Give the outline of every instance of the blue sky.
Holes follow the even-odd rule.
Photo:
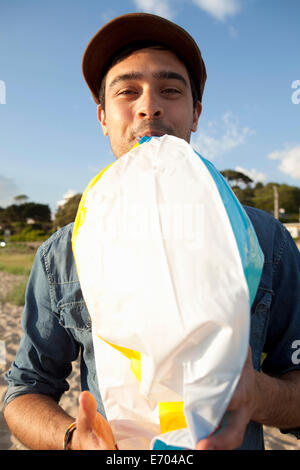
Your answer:
[[[274,181],[300,186],[300,26],[300,0],[113,0],[109,2],[98,0],[0,0],[0,206],[5,207],[13,202],[14,195],[26,194],[31,201],[49,204],[54,213],[57,209],[57,202],[69,191],[82,192],[93,177],[115,159],[96,119],[96,106],[82,77],[81,62],[84,49],[91,38],[104,23],[121,14],[137,11],[151,12],[167,17],[186,29],[197,40],[206,64],[208,77],[203,99],[203,111],[197,131],[191,143],[204,156],[212,161],[219,170],[230,168],[238,169],[263,182]]]

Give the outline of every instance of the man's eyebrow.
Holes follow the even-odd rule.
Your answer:
[[[109,85],[109,88],[111,88],[117,84],[118,82],[125,81],[134,80],[138,80],[143,78],[143,74],[138,72],[130,72],[132,73],[127,73],[119,75],[120,76],[115,77]]]
[[[162,71],[154,72],[152,76],[158,80],[169,79],[173,79],[181,81],[185,86],[187,88],[188,88],[188,84],[185,78],[180,74],[176,72],[165,70],[160,70]],[[138,80],[142,79],[143,78],[143,74],[139,72],[130,72],[132,73],[127,73],[119,75],[120,76],[115,77],[109,85],[109,88],[113,88],[116,84],[123,81]]]
[[[152,75],[157,79],[173,79],[181,81],[185,86],[186,87],[188,88],[188,84],[185,78],[180,74],[176,72],[164,70],[163,70],[156,72]]]

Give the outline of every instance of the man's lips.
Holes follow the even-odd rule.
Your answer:
[[[158,136],[156,137],[162,136],[166,134],[166,132],[158,131],[144,131],[146,132],[140,133],[137,137],[138,141],[139,140],[144,137],[147,136],[147,137]]]
[[[145,122],[131,129],[131,133],[130,140],[133,140],[138,141],[142,138],[146,136],[150,137],[154,137],[155,136],[160,137],[166,134],[172,135],[176,135],[175,134],[171,126],[168,125],[161,122]]]

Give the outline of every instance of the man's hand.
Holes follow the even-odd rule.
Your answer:
[[[197,444],[196,449],[201,450],[234,450],[242,444],[247,425],[254,413],[257,402],[257,372],[253,369],[251,350],[249,345],[248,354],[239,382],[224,416],[221,424],[217,431],[201,441]]]
[[[79,406],[78,415],[76,421],[77,426],[72,437],[71,444],[71,450],[116,450],[116,446],[111,428],[107,421],[101,414],[97,412],[97,404],[95,399],[92,394],[87,391],[81,393],[79,400]]]

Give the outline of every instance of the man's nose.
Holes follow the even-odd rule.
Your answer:
[[[138,105],[137,112],[138,117],[142,119],[157,119],[163,117],[163,107],[158,99],[155,95],[155,93],[150,90],[144,92],[140,98]]]

